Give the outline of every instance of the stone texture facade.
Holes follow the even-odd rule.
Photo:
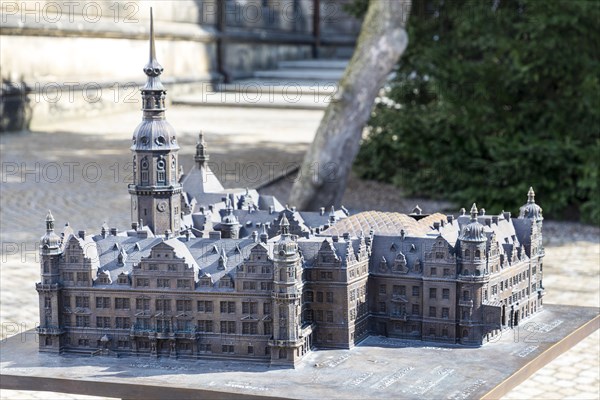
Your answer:
[[[40,351],[192,358],[203,357],[248,359],[293,366],[312,348],[351,348],[370,334],[479,346],[541,309],[544,292],[543,281],[542,213],[531,189],[517,219],[506,212],[490,216],[473,205],[468,216],[464,210],[457,218],[440,214],[424,215],[418,207],[410,214],[368,212],[352,215],[346,210],[300,212],[249,189],[224,189],[209,169],[207,148],[200,135],[193,168],[185,174],[179,169],[177,136],[165,117],[165,91],[160,81],[162,69],[154,54],[154,38],[146,67],[147,83],[142,89],[143,118],[133,137],[134,182],[130,185],[132,228],[124,231],[103,224],[97,235],[74,231],[68,224],[58,233],[51,212],[46,216],[46,233],[41,240],[41,280],[37,285],[40,310]]]

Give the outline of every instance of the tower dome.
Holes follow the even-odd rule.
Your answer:
[[[58,250],[60,246],[61,242],[61,238],[54,231],[54,224],[55,220],[53,216],[49,210],[45,220],[46,222],[46,233],[41,239],[40,245],[41,245],[43,251],[49,251]]]
[[[468,224],[464,225],[458,238],[462,241],[479,242],[486,241],[486,237],[484,233],[484,226],[480,223],[477,220],[478,211],[475,202],[472,207],[470,212],[471,216],[470,222]]]
[[[536,220],[543,220],[542,213],[542,208],[535,203],[535,192],[531,186],[528,193],[528,199],[527,203],[520,208],[520,213],[519,218],[528,218]]]

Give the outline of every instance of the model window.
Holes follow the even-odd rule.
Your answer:
[[[209,320],[199,320],[198,323],[198,331],[203,332],[213,332],[213,321]]]

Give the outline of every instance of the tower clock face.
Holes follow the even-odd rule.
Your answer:
[[[164,212],[167,208],[167,203],[166,201],[162,201],[157,204],[157,210],[160,212]]]

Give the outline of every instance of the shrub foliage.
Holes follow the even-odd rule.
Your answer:
[[[557,1],[515,0],[415,0],[409,21],[408,31],[410,40],[407,50],[373,112],[368,131],[354,167],[361,177],[395,183],[412,194],[449,199],[466,207],[473,200],[490,211],[497,212],[502,208],[514,210],[525,201],[528,187],[533,186],[546,215],[556,218],[581,216],[583,221],[600,223],[598,174],[600,151],[599,50],[597,36],[600,6],[596,1],[573,0]],[[364,12],[368,0],[357,0],[349,11]]]

